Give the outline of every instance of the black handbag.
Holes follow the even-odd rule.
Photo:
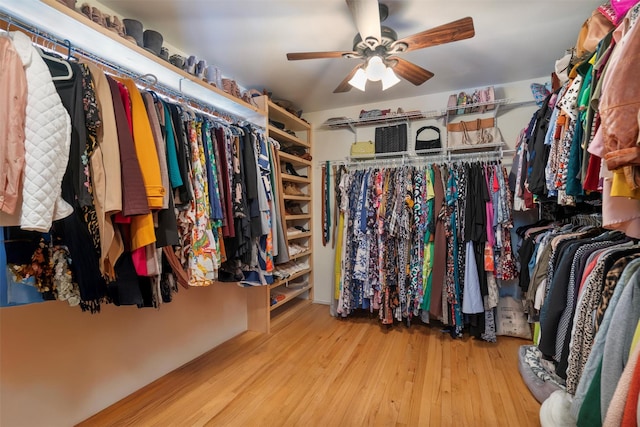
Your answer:
[[[400,124],[391,126],[379,127],[375,129],[375,153],[387,153],[404,152],[407,148],[407,124]]]
[[[415,149],[416,151],[437,149],[441,148],[441,143],[440,128],[433,126],[424,126],[417,131],[416,136]],[[431,130],[436,132],[438,138],[432,139],[419,139],[420,133],[426,130]],[[420,154],[427,154],[425,153],[417,153]]]

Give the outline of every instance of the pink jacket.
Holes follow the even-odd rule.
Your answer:
[[[626,34],[622,35],[627,28],[624,22],[616,31],[614,37],[622,36],[610,59],[604,76],[602,95],[599,106],[601,117],[601,125],[604,137],[605,153],[604,158],[609,170],[623,168],[625,179],[631,189],[640,188],[640,145],[639,141],[640,101],[640,82],[637,76],[640,65],[640,25],[634,25]]]
[[[5,36],[0,35],[0,92],[3,96],[0,96],[0,210],[8,214],[14,214],[22,188],[22,175],[24,170],[25,152],[25,128],[27,97],[27,83],[26,76],[20,56],[13,46],[12,40]]]

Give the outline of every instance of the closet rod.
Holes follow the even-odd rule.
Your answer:
[[[157,78],[151,74],[147,73],[140,74],[107,61],[95,54],[73,46],[69,40],[62,40],[55,36],[3,12],[0,12],[0,21],[7,23],[6,32],[10,31],[12,26],[22,30],[30,35],[33,43],[49,50],[55,50],[50,47],[38,42],[38,38],[48,41],[61,49],[69,51],[67,57],[71,57],[76,53],[99,66],[108,68],[111,72],[121,76],[131,78],[137,83],[142,83],[165,97],[175,102],[186,104],[191,108],[200,112],[211,116],[215,118],[223,120],[224,124],[242,124],[246,121],[226,112],[219,111],[212,105],[204,103],[198,99],[192,97],[161,84],[157,82]],[[62,54],[60,51],[55,52]]]
[[[369,167],[373,165],[388,166],[415,165],[424,165],[436,163],[449,163],[464,160],[492,161],[502,159],[504,154],[515,153],[516,150],[511,149],[497,151],[474,153],[453,153],[425,156],[419,156],[404,154],[400,156],[392,158],[376,158],[356,160],[357,159],[337,160],[326,160],[318,161],[317,166],[322,168],[328,161],[331,165],[358,166]]]

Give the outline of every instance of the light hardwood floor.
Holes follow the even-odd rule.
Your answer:
[[[517,338],[498,337],[498,344],[491,344],[468,338],[455,340],[435,327],[423,325],[385,327],[372,317],[338,319],[331,317],[327,306],[299,302],[276,316],[270,335],[245,332],[109,407],[79,425],[86,426],[321,426],[538,426],[539,406],[521,379],[517,365],[518,347],[529,342]]]

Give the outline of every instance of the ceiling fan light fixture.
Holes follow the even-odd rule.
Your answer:
[[[369,60],[367,64],[366,71],[366,75],[369,80],[374,81],[378,81],[382,80],[385,75],[387,68],[380,57],[376,55],[377,56],[372,56]]]
[[[365,90],[366,85],[367,81],[367,75],[365,71],[361,68],[359,68],[354,75],[348,82],[350,85],[364,92]]]
[[[383,77],[381,80],[382,80],[382,89],[383,91],[395,85],[401,81],[390,67],[387,67]]]

